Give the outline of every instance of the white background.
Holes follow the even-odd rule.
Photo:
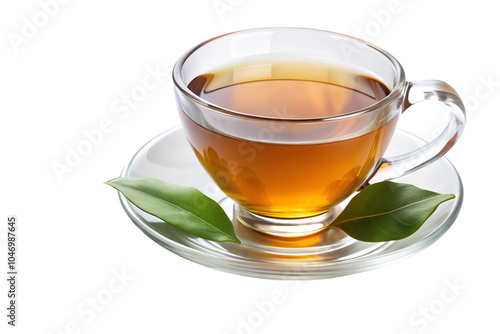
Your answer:
[[[500,27],[497,10],[486,0],[468,1],[398,0],[393,4],[388,0],[339,1],[299,0],[221,0],[227,11],[218,14],[213,0],[71,1],[3,1],[0,7],[0,70],[1,150],[0,247],[2,268],[6,268],[6,215],[17,214],[19,221],[19,291],[18,328],[6,326],[7,284],[3,278],[0,285],[1,332],[16,333],[314,333],[497,333],[500,295],[498,265],[500,226],[496,188],[500,86],[498,34]],[[460,172],[465,188],[465,200],[460,216],[450,230],[432,246],[414,256],[381,269],[345,277],[316,281],[288,282],[241,277],[200,266],[163,249],[138,230],[122,210],[115,191],[102,183],[117,176],[136,150],[149,139],[179,123],[169,74],[175,61],[185,50],[204,40],[230,31],[261,26],[293,26],[317,28],[351,34],[365,33],[363,37],[392,53],[404,66],[408,80],[441,79],[453,85],[469,106],[468,125],[460,141],[447,156]],[[97,128],[104,119],[111,119],[113,127],[85,158],[59,180],[52,166],[54,162],[64,163],[68,151],[85,139],[84,132]],[[148,67],[166,72],[161,84],[123,118],[111,110],[114,103],[142,82]],[[271,311],[259,311],[258,305],[275,293],[283,293],[282,303],[275,303]],[[50,7],[52,14],[45,23],[41,3],[59,3],[58,8]],[[93,312],[89,303],[98,296],[108,299]],[[117,273],[125,274],[125,282],[115,281]],[[29,32],[27,20],[40,26]],[[396,7],[390,15],[381,15]]]

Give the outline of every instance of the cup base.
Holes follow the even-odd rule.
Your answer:
[[[247,210],[235,203],[234,206],[234,216],[244,225],[252,229],[263,233],[281,237],[297,237],[306,236],[318,232],[322,230],[332,223],[335,217],[338,213],[335,207],[323,214],[304,218],[291,218],[283,219],[258,215]]]

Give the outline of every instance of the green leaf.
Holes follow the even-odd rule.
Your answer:
[[[142,210],[184,231],[199,237],[206,239],[220,242],[225,241],[240,243],[239,239],[236,237],[233,226],[230,220],[219,204],[196,189],[191,187],[186,187],[167,183],[156,179],[148,178],[117,178],[104,183],[113,187],[119,191],[131,202]]]
[[[384,181],[366,187],[351,200],[343,211],[331,225],[341,229],[350,236],[358,240],[370,242],[378,242],[403,239],[417,231],[436,209],[440,204],[456,197],[452,194],[440,194],[426,190],[407,184]]]

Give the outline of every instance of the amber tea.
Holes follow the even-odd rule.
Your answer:
[[[299,127],[288,128],[288,123],[282,120],[305,119],[311,122],[327,117],[345,115],[371,106],[388,95],[390,91],[380,80],[345,66],[337,66],[310,61],[266,61],[266,62],[234,64],[196,77],[187,85],[191,91],[209,103],[249,117],[263,117],[276,120],[275,124],[264,131],[257,129],[245,129],[256,134],[252,139],[243,139],[222,133],[210,127],[210,122],[206,120],[193,120],[181,112],[182,120],[188,139],[201,163],[222,190],[231,198],[248,210],[264,216],[287,218],[307,217],[324,213],[353,193],[373,172],[388,146],[397,121],[397,116],[383,121],[369,132],[357,132],[352,129],[367,127],[359,118],[342,122],[342,128],[331,127],[325,130],[322,141],[292,140],[303,136]],[[356,135],[342,136],[347,128]],[[282,142],[274,139],[278,136],[291,139]]]

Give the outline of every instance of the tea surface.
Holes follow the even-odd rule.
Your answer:
[[[289,117],[298,118],[316,118],[340,115],[368,107],[387,96],[391,91],[381,82],[371,77],[350,72],[345,69],[338,69],[327,67],[312,63],[308,64],[279,62],[270,64],[238,66],[226,68],[196,77],[189,83],[188,88],[198,96],[218,106],[245,114],[270,117],[277,117],[276,111],[286,112]]]

